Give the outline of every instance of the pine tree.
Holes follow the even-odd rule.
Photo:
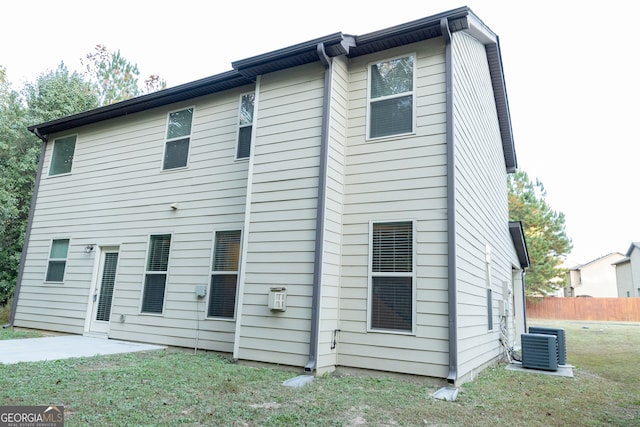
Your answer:
[[[566,281],[566,269],[560,268],[565,256],[569,254],[572,248],[572,244],[565,231],[565,217],[563,213],[555,211],[548,205],[545,199],[547,195],[543,185],[538,179],[533,183],[526,172],[519,171],[508,177],[509,218],[513,221],[521,221],[523,228],[531,265],[527,271],[526,280],[526,292],[528,296],[543,295],[563,287]]]

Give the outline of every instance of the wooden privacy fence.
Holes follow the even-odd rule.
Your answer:
[[[640,298],[584,298],[576,297],[572,298],[552,297],[543,298],[527,299],[526,308],[526,318],[541,319],[582,320],[605,321],[617,321],[640,322]]]

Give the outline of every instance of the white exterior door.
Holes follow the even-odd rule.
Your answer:
[[[92,306],[89,327],[89,332],[91,333],[107,335],[109,330],[109,323],[111,312],[112,298],[114,292],[119,253],[117,248],[103,248],[100,252],[100,263],[98,273],[93,287],[90,303]]]

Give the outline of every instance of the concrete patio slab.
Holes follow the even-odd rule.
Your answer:
[[[546,375],[568,377],[574,377],[573,372],[573,365],[559,365],[557,371],[549,371],[536,369],[526,368],[522,367],[522,363],[518,362],[514,362],[507,365],[506,368],[508,370],[531,373],[536,373]]]
[[[21,362],[47,361],[80,357],[88,357],[102,355],[161,350],[167,348],[162,346],[77,335],[63,335],[47,337],[6,340],[0,340],[0,364],[13,364]]]

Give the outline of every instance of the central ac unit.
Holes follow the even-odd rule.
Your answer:
[[[553,371],[557,371],[558,365],[557,339],[555,335],[545,334],[537,334],[527,333],[521,335],[522,355],[522,367],[527,368]]]
[[[529,329],[529,333],[536,334],[548,334],[556,336],[557,340],[558,361],[559,365],[566,365],[566,351],[565,334],[565,330],[561,328],[537,327],[530,326]]]

